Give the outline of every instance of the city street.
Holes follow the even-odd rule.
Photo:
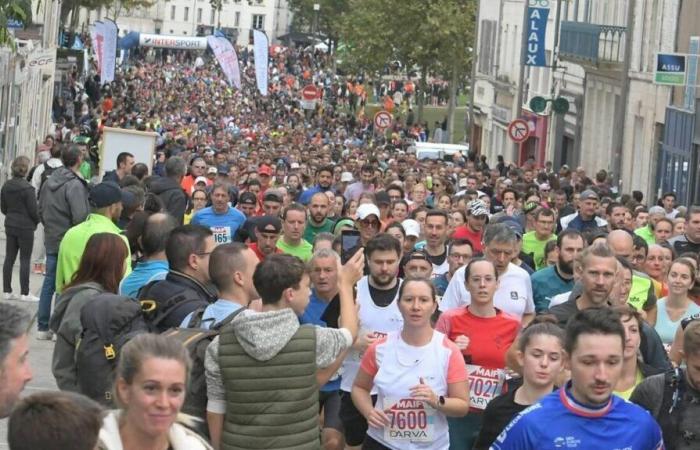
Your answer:
[[[24,395],[39,391],[48,390],[56,390],[56,385],[51,370],[51,360],[53,348],[53,341],[40,341],[35,339],[36,329],[36,319],[35,315],[37,311],[38,303],[32,303],[17,301],[12,302],[23,307],[30,311],[34,317],[31,328],[30,351],[30,356],[31,366],[33,370],[33,380],[25,387]],[[43,282],[43,276],[34,274],[30,274],[30,287],[31,293],[38,296],[40,290]],[[6,444],[7,423],[7,419],[0,420],[0,449],[6,449],[10,447]],[[15,293],[19,293],[19,257],[15,263],[13,275],[13,289]],[[0,241],[0,260],[4,261],[5,251],[5,236],[4,229],[2,229]],[[0,216],[0,223],[4,223],[4,217]]]

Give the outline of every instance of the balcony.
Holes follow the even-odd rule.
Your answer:
[[[603,70],[621,70],[624,62],[625,54],[626,27],[602,25],[580,22],[562,21],[561,26],[560,55],[562,59]]]

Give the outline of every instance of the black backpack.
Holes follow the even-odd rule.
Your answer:
[[[76,346],[76,369],[79,392],[108,407],[114,407],[112,395],[112,388],[114,381],[114,372],[122,348],[130,339],[139,334],[149,332],[149,328],[145,320],[141,303],[132,298],[108,293],[98,295],[81,309],[80,319],[83,330]]]
[[[162,334],[171,337],[182,343],[188,351],[192,361],[192,366],[185,401],[181,412],[206,420],[206,414],[207,394],[204,362],[207,348],[214,338],[220,334],[222,328],[233,320],[239,314],[246,308],[238,309],[219,322],[213,325],[208,329],[202,327],[203,321],[202,319],[205,307],[201,307],[193,312],[187,328],[173,328],[166,331]],[[215,319],[209,319],[212,323]]]
[[[44,169],[40,178],[40,182],[38,192],[40,193],[43,186],[45,182],[53,172],[61,166],[55,167],[53,167],[49,166],[47,162],[43,162]]]
[[[154,332],[162,332],[167,331],[159,326],[176,310],[175,306],[179,306],[191,302],[201,303],[202,301],[197,298],[187,298],[180,288],[171,284],[164,284],[169,288],[170,292],[160,293],[160,297],[168,299],[164,301],[160,301],[154,298],[151,294],[151,290],[155,285],[164,280],[154,280],[143,286],[138,292],[137,296],[144,308],[146,321]]]

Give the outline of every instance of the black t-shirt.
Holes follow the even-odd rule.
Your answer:
[[[395,286],[387,290],[378,289],[369,284],[369,290],[372,300],[377,306],[381,307],[385,307],[392,303],[398,291],[400,284],[397,282]]]
[[[337,294],[328,304],[321,318],[326,324],[328,328],[339,328],[340,304],[340,298]]]
[[[531,405],[525,405],[517,404],[514,399],[517,389],[514,389],[491,400],[484,411],[483,415],[482,426],[473,448],[475,450],[488,450],[497,437],[516,415]]]
[[[428,258],[432,264],[439,266],[439,265],[443,264],[446,259],[447,255],[447,249],[445,246],[445,250],[442,254],[438,255],[432,255],[428,254]],[[427,249],[426,252],[427,254]]]

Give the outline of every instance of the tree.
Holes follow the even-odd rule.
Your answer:
[[[345,14],[349,11],[351,0],[289,0],[289,7],[294,14],[293,19],[292,28],[297,31],[305,30],[325,36],[333,42],[337,44],[339,31]],[[318,4],[320,8],[318,12],[314,10],[314,4]]]
[[[0,0],[0,47],[10,47],[14,49],[16,48],[13,36],[11,35],[7,25],[9,20],[15,20],[23,22],[25,25],[30,24],[32,19],[31,4],[29,0]]]

